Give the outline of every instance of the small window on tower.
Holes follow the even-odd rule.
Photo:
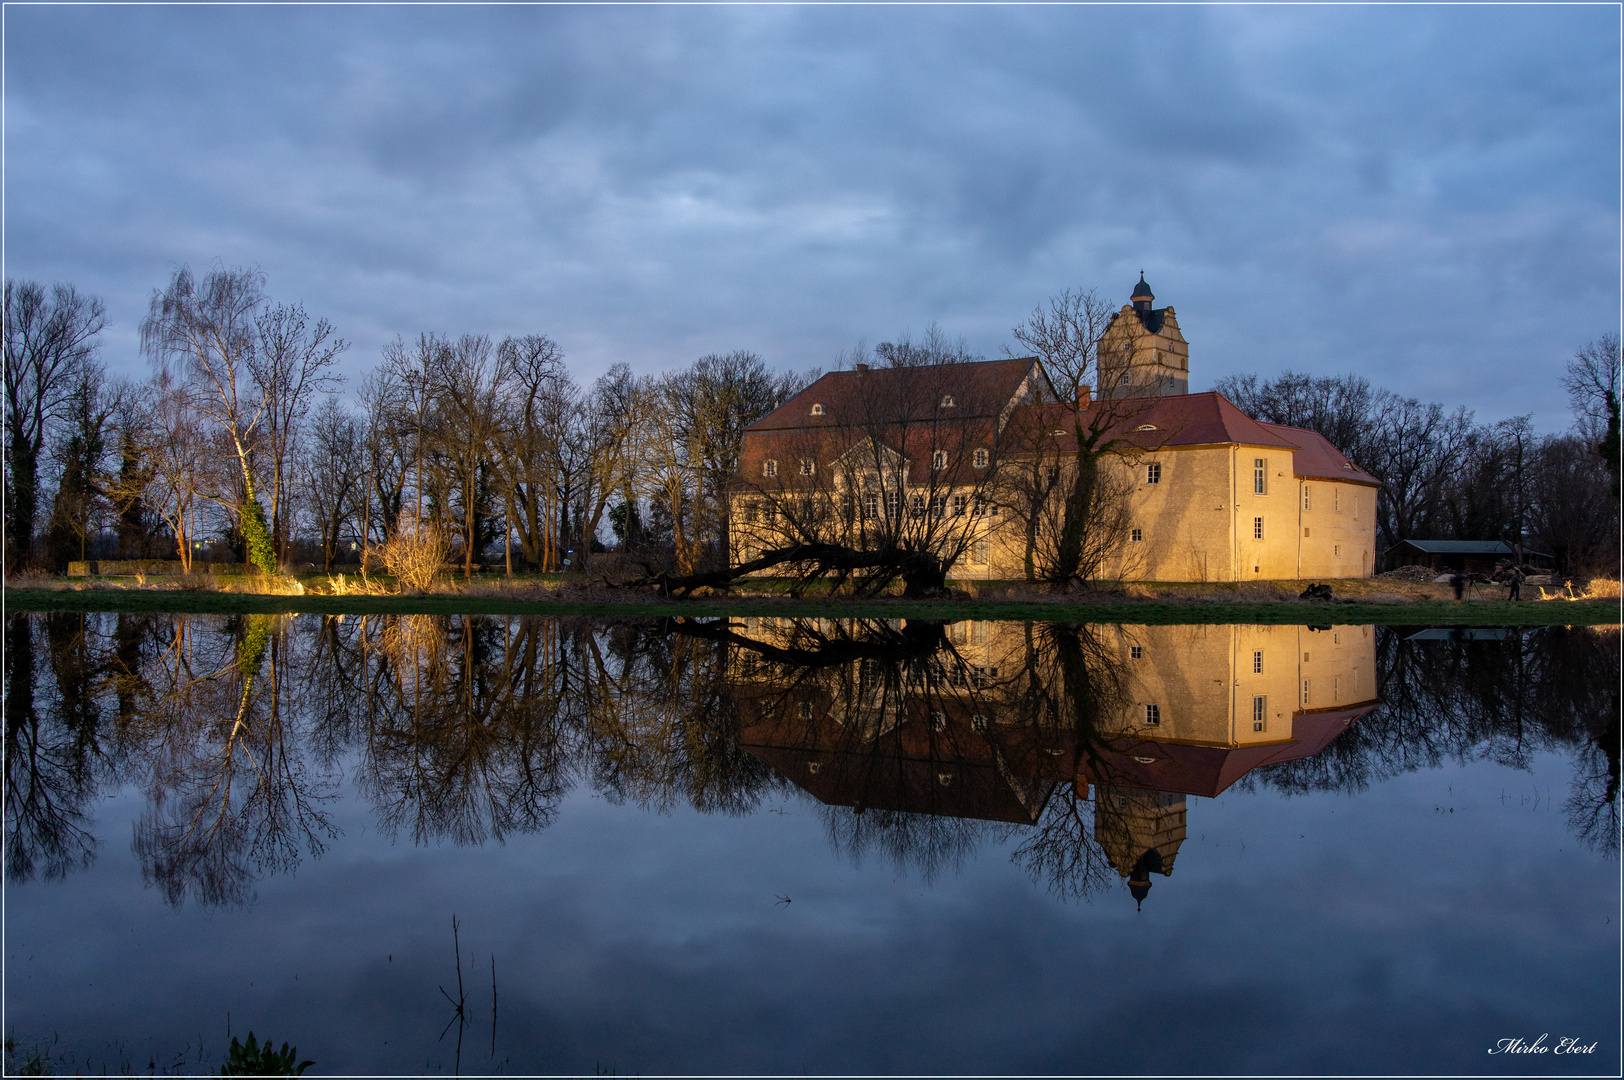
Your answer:
[[[1263,670],[1263,652],[1260,650],[1254,650],[1252,656],[1252,671],[1256,674],[1261,674]]]
[[[1145,704],[1145,721],[1147,725],[1154,726],[1158,726],[1160,722],[1160,717],[1159,704]]]
[[[1304,483],[1303,490],[1303,510],[1311,510],[1312,505],[1311,492],[1311,486]]]
[[[1333,512],[1340,512],[1340,489],[1333,489]]]
[[[1130,648],[1130,658],[1135,659],[1140,659],[1143,655],[1143,646],[1139,645],[1132,645]]]
[[[1253,697],[1253,732],[1266,732],[1267,699],[1265,695],[1258,695]]]
[[[1160,483],[1161,475],[1161,467],[1160,463],[1149,463],[1147,466],[1147,484],[1156,485]]]
[[[1131,542],[1142,542],[1143,539],[1142,530],[1138,528],[1131,529],[1130,538]]]
[[[1266,494],[1267,484],[1266,459],[1257,457],[1254,461],[1254,494]]]
[[[811,407],[811,415],[818,416],[824,415],[825,411],[825,406],[821,403],[814,403]]]
[[[1260,541],[1264,539],[1264,519],[1261,517],[1254,517],[1253,530],[1254,540]]]

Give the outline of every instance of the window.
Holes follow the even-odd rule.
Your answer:
[[[763,462],[763,475],[769,478],[776,477],[778,473],[778,463],[776,459],[768,459]]]
[[[1048,466],[1046,473],[1046,481],[1048,485],[1052,486],[1058,483],[1060,475],[1060,470],[1058,466]]]
[[[1311,493],[1310,485],[1304,483],[1303,490],[1303,510],[1311,510],[1312,506]]]
[[[1340,544],[1334,544],[1333,547],[1333,557],[1340,557],[1341,552],[1340,548]]]
[[[887,492],[884,497],[884,502],[886,518],[890,520],[895,520],[899,518],[900,500],[900,493],[896,492]]]
[[[988,565],[990,553],[990,538],[982,537],[975,540],[972,546],[972,564],[980,566]]]
[[[1305,707],[1310,703],[1311,695],[1311,679],[1304,679],[1302,683],[1302,703]]]
[[[975,518],[981,518],[986,512],[986,505],[981,498],[977,497],[972,499],[971,508],[971,516]]]
[[[1130,648],[1130,658],[1135,659],[1140,659],[1143,655],[1143,646],[1139,645],[1132,645]]]
[[[1264,539],[1264,518],[1255,516],[1253,524],[1253,534],[1254,540],[1260,541]]]
[[[1254,493],[1262,495],[1267,493],[1266,459],[1258,458],[1254,460]]]
[[[1143,538],[1142,534],[1142,530],[1138,528],[1131,529],[1130,538],[1130,542],[1142,542]]]
[[[926,499],[924,495],[915,493],[910,499],[910,512],[914,518],[920,518],[924,516],[926,511]]]
[[[769,525],[775,525],[778,512],[777,505],[769,503],[763,507],[763,514],[765,523]]]
[[[1260,650],[1254,650],[1252,656],[1252,670],[1254,674],[1261,674],[1263,671],[1263,652]]]
[[[931,461],[931,467],[936,470],[946,469],[947,465],[947,452],[943,450],[937,450],[932,452]]]
[[[814,403],[811,407],[811,415],[818,416],[824,415],[825,411],[825,406],[821,403]]]
[[[873,519],[878,517],[879,509],[879,495],[876,493],[868,493],[864,495],[863,504],[863,519]]]
[[[811,476],[815,474],[815,460],[810,458],[803,458],[800,463],[800,475],[805,476]]]
[[[973,460],[974,467],[978,469],[983,469],[988,467],[990,458],[989,452],[984,448],[979,448],[974,451]]]
[[[1333,702],[1340,702],[1340,676],[1333,676]]]
[[[747,524],[755,524],[758,516],[758,507],[756,503],[752,501],[745,504],[745,520]]]
[[[1355,520],[1357,520],[1359,516],[1359,497],[1355,494],[1352,500],[1352,515]]]
[[[974,731],[983,732],[987,729],[987,716],[980,714],[974,714],[971,719],[971,726]]]
[[[1137,426],[1136,430],[1141,432],[1146,431],[1153,431],[1158,430],[1156,425],[1147,423]]]
[[[1253,732],[1264,732],[1266,728],[1267,702],[1265,695],[1255,695],[1253,699]]]
[[[802,720],[808,720],[812,719],[813,713],[813,708],[811,703],[806,701],[799,702],[799,715]]]
[[[1158,726],[1160,722],[1159,704],[1145,704],[1145,721],[1147,725],[1154,726]]]
[[[1333,645],[1340,645],[1340,631],[1333,631]]]
[[[968,506],[968,497],[964,495],[954,495],[952,498],[952,516],[957,517],[961,517],[965,516]]]
[[[945,730],[947,726],[947,718],[944,712],[938,711],[931,712],[932,729],[939,731]]]
[[[1333,489],[1333,512],[1340,512],[1340,489]]]
[[[951,395],[944,395],[941,401],[941,408],[952,408],[956,406],[955,398]]]
[[[1310,527],[1305,527],[1303,531],[1304,538],[1309,538],[1310,534]]]
[[[947,495],[941,495],[934,500],[932,510],[933,516],[938,519],[943,518],[946,514],[948,499]]]
[[[1160,463],[1151,463],[1147,465],[1147,474],[1146,483],[1150,485],[1159,485],[1161,477],[1161,467]]]

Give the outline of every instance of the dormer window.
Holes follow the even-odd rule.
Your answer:
[[[1157,426],[1153,424],[1142,424],[1137,427],[1136,430],[1141,432],[1158,430]]]
[[[825,408],[823,403],[814,403],[811,407],[811,415],[816,416],[820,416],[825,414]]]
[[[979,448],[974,451],[973,458],[974,467],[978,469],[984,469],[988,467],[990,458],[988,450],[984,448]]]
[[[934,470],[941,470],[947,468],[947,452],[943,450],[937,450],[932,453],[931,461],[931,465]]]
[[[941,401],[941,408],[952,408],[956,406],[955,398],[951,395],[944,395]]]
[[[772,478],[778,476],[778,463],[776,459],[766,459],[763,463],[763,477]]]
[[[808,477],[815,475],[815,460],[811,458],[806,458],[801,460],[800,465],[800,476]]]

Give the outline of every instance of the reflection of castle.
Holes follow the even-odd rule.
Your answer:
[[[840,623],[747,620],[741,636],[758,647],[733,649],[729,679],[741,711],[743,746],[825,804],[932,814],[1025,824],[1037,823],[1056,788],[1064,783],[1094,798],[1094,839],[1141,900],[1153,872],[1169,876],[1185,832],[1186,796],[1216,797],[1255,767],[1311,757],[1377,704],[1374,635],[1369,626],[1099,626],[1056,645],[1027,623],[951,623],[939,648],[909,646],[895,624],[865,638],[847,637]]]

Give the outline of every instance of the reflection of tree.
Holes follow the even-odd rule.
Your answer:
[[[83,643],[83,634],[72,635],[73,625],[86,619],[78,615],[54,616],[49,636],[58,689],[43,712],[36,705],[36,679],[33,635],[38,617],[14,613],[6,619],[6,757],[5,786],[6,874],[11,881],[27,881],[37,874],[48,880],[63,878],[70,870],[90,866],[97,847],[86,810],[96,791],[97,727],[93,711],[86,717],[85,696],[76,689],[73,667],[64,667],[73,650],[53,647],[73,635]]]
[[[684,624],[680,631],[725,645],[750,746],[783,775],[817,797],[832,845],[857,860],[874,853],[929,879],[959,866],[981,843],[1020,836],[1014,859],[1063,895],[1084,895],[1111,880],[1110,864],[1091,837],[1102,816],[1073,778],[1092,763],[1097,776],[1110,770],[1099,748],[1099,720],[1118,710],[1125,680],[1118,663],[1091,628],[1062,625],[1029,626],[1016,646],[993,645],[988,624],[954,624],[950,635],[940,623],[826,620],[767,620],[759,629],[721,622]]]
[[[1414,639],[1401,632],[1378,627],[1377,654],[1383,704],[1317,756],[1260,769],[1242,782],[1290,792],[1329,790],[1359,792],[1394,775],[1482,758],[1525,769],[1536,752],[1564,751],[1574,756],[1575,783],[1566,808],[1573,833],[1611,855],[1618,847],[1620,664],[1617,630],[1582,627],[1550,627],[1503,631],[1486,638]]]
[[[176,617],[173,640],[149,668],[150,698],[136,734],[151,756],[150,804],[135,827],[134,850],[142,861],[145,880],[160,887],[169,903],[178,905],[188,893],[207,906],[249,903],[252,885],[258,874],[293,868],[304,849],[318,856],[334,832],[322,805],[333,797],[331,778],[312,778],[301,751],[296,711],[287,702],[286,669],[299,666],[284,617],[256,616],[229,620],[222,634],[195,632],[188,617]]]
[[[569,708],[569,637],[555,620],[411,615],[359,621],[355,633],[367,659],[357,670],[366,672],[365,701],[353,705],[364,718],[365,752],[361,785],[374,799],[385,830],[408,828],[417,843],[443,837],[465,845],[547,826],[566,787],[563,777],[567,748],[562,735]]]

